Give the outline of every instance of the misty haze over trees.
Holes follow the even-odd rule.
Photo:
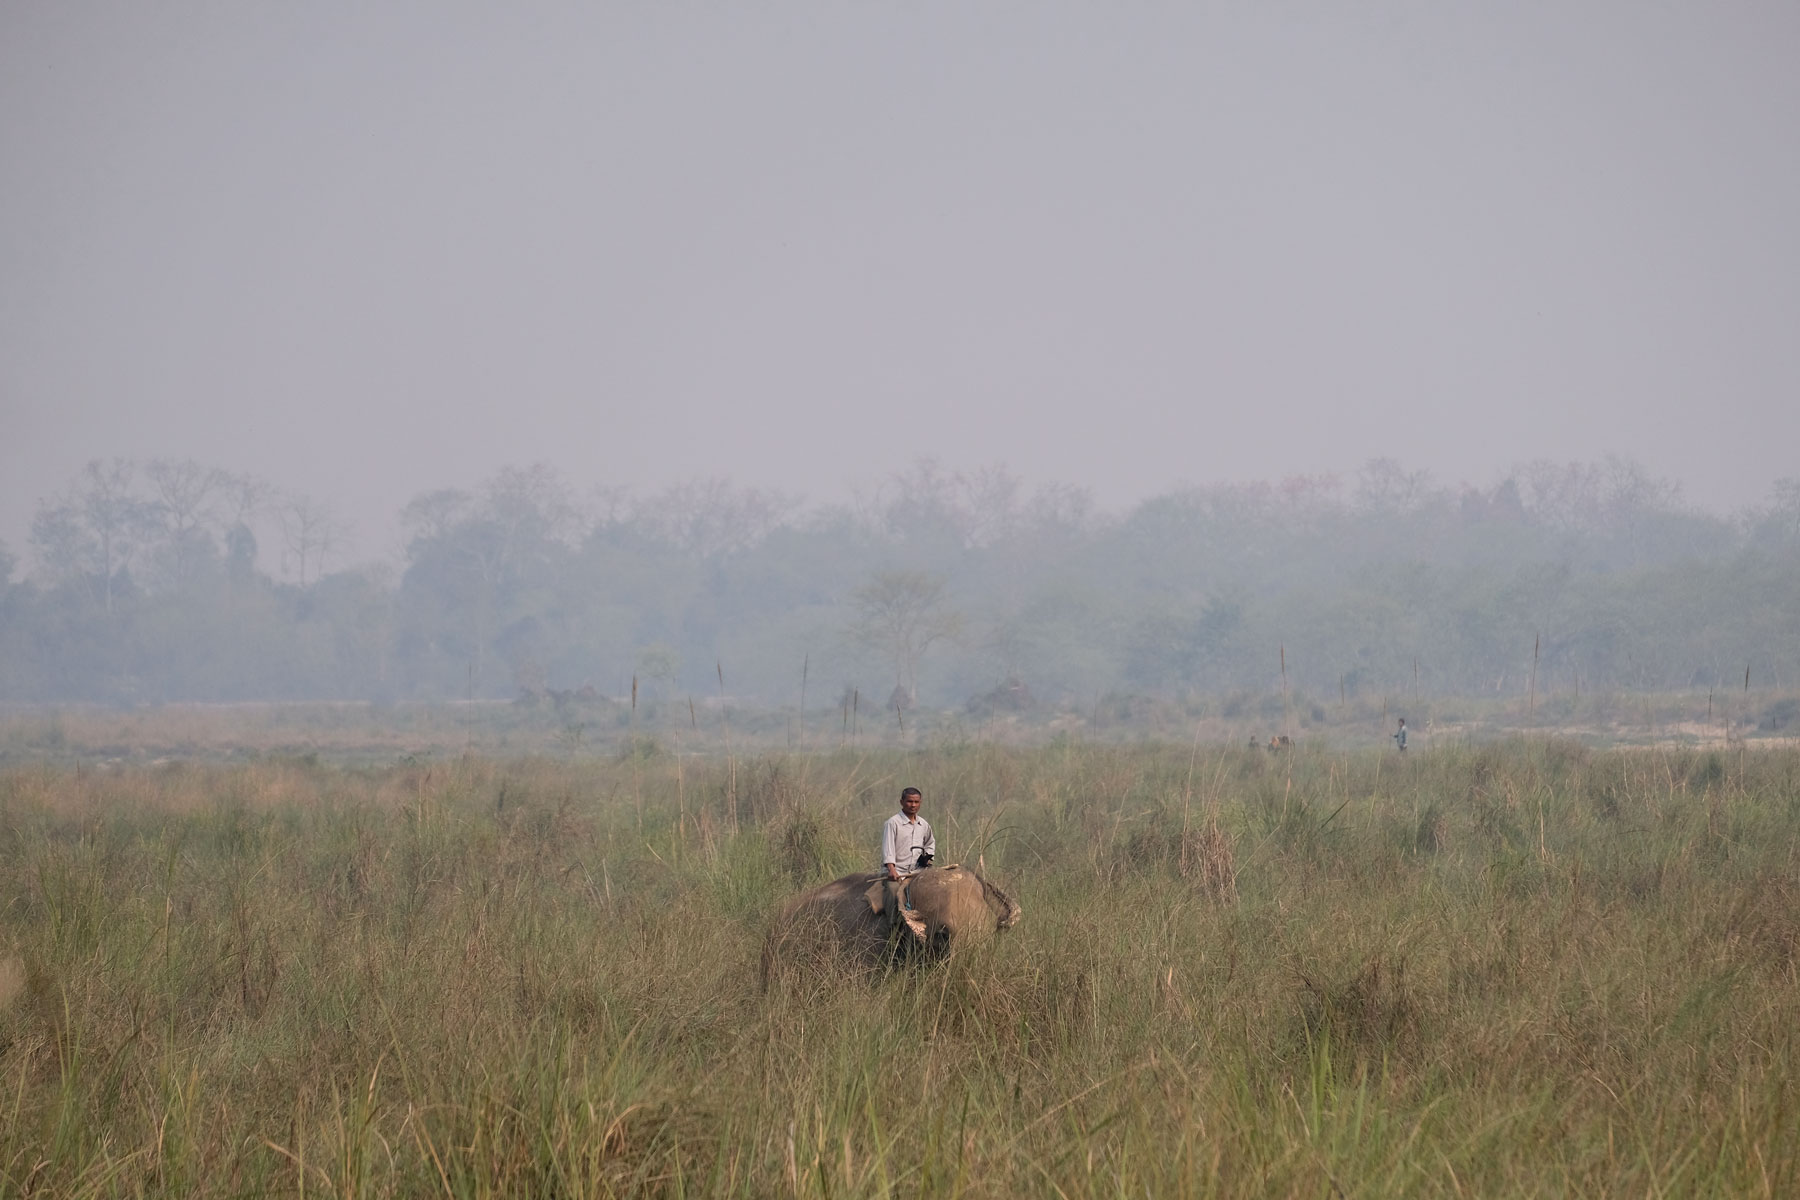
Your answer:
[[[1058,707],[1109,693],[1222,693],[1275,686],[1282,647],[1292,683],[1326,696],[1412,689],[1414,668],[1431,695],[1520,692],[1541,637],[1540,686],[1622,689],[1708,688],[1752,669],[1778,685],[1800,679],[1800,480],[1783,480],[1763,506],[1725,518],[1686,506],[1677,486],[1624,459],[1598,463],[1529,463],[1489,490],[1445,486],[1389,460],[1373,460],[1353,476],[1185,487],[1110,515],[1074,486],[1027,487],[1002,466],[957,472],[919,461],[848,505],[808,507],[794,496],[705,479],[644,496],[575,490],[546,467],[508,468],[476,486],[426,492],[404,507],[404,561],[363,565],[346,562],[347,528],[326,500],[282,494],[253,478],[188,461],[96,462],[37,510],[27,548],[0,547],[0,699],[14,702],[311,699],[426,700],[527,697],[574,691],[622,696],[635,676],[650,702],[719,693],[792,705],[805,670],[816,707],[855,687],[867,703]]]

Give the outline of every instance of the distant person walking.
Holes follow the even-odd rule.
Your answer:
[[[1401,717],[1398,722],[1398,728],[1392,737],[1400,753],[1404,754],[1407,748],[1407,731],[1405,719]]]

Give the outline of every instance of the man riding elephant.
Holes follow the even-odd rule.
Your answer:
[[[931,825],[919,815],[923,794],[914,786],[902,790],[899,811],[883,825],[882,871],[851,874],[795,896],[782,905],[764,939],[763,981],[766,988],[774,972],[793,962],[806,962],[821,952],[837,952],[866,965],[890,964],[912,958],[942,959],[958,944],[981,941],[1018,923],[1022,909],[1012,897],[984,878],[982,867],[933,866],[937,847]]]

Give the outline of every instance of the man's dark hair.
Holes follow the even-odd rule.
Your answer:
[[[904,788],[901,793],[901,800],[903,801],[910,796],[923,796],[918,788],[909,786]]]

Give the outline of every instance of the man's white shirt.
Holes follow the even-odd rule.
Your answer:
[[[882,844],[882,866],[892,862],[901,875],[914,873],[918,869],[916,863],[921,851],[935,856],[936,851],[934,835],[928,822],[922,816],[910,820],[903,812],[894,814],[884,825]]]

